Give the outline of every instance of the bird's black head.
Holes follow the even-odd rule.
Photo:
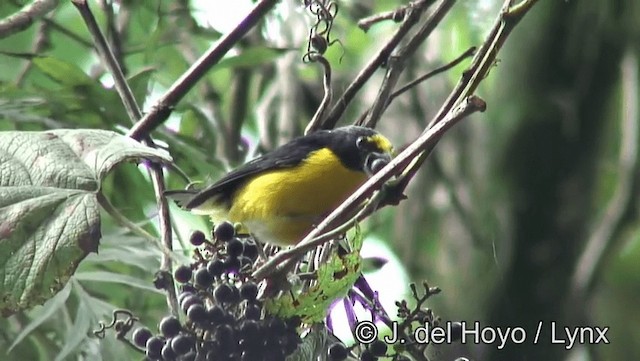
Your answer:
[[[350,169],[364,172],[371,175],[386,165],[391,159],[393,147],[390,141],[384,136],[372,129],[359,126],[347,126],[331,130],[316,132],[325,134],[317,134],[324,138],[327,142],[326,146],[332,150],[340,159],[345,166]]]

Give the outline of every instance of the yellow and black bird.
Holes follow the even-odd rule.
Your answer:
[[[319,222],[342,202],[374,173],[390,161],[393,148],[391,142],[375,130],[358,126],[348,126],[330,130],[322,130],[295,139],[258,158],[251,161],[230,172],[217,182],[201,190],[170,191],[166,194],[192,213],[210,215],[214,223],[224,220],[238,222],[261,241],[282,246],[296,244]]]

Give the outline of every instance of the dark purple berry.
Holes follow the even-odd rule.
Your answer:
[[[243,270],[251,267],[253,263],[251,259],[250,258],[245,256],[238,257],[240,265],[239,269],[241,269]]]
[[[233,238],[235,234],[235,229],[233,224],[227,221],[215,225],[214,232],[214,238],[218,241],[227,242]]]
[[[190,243],[195,246],[199,246],[203,244],[206,239],[205,235],[202,231],[196,230],[191,234],[190,239]]]
[[[195,361],[197,356],[196,352],[192,351],[182,357],[180,360],[181,361]]]
[[[372,355],[381,357],[385,355],[387,350],[387,346],[386,343],[381,340],[374,340],[369,346],[369,350],[371,351]]]
[[[275,335],[282,335],[285,331],[286,327],[285,322],[280,319],[281,318],[274,318],[276,317],[269,319],[267,322],[267,328],[269,333]]]
[[[184,291],[180,293],[177,298],[178,299],[178,303],[181,304],[185,298],[189,296],[193,296],[194,294],[193,292],[189,291]]]
[[[179,333],[181,329],[181,325],[179,320],[173,316],[166,316],[160,321],[159,325],[159,329],[163,336],[169,338],[173,337]]]
[[[297,333],[293,332],[284,337],[282,341],[282,346],[285,352],[285,355],[289,355],[295,351],[297,349],[298,345],[301,341],[300,337]]]
[[[251,320],[246,320],[241,323],[239,330],[239,337],[242,339],[251,340],[255,340],[259,335],[261,330],[259,325],[257,321]]]
[[[241,355],[240,360],[243,361],[251,361],[263,359],[262,354],[261,352],[254,350],[249,350],[251,349],[247,350],[244,350]]]
[[[171,340],[171,347],[177,355],[182,355],[186,354],[193,349],[194,345],[194,339],[190,336],[184,335],[182,334],[175,337]]]
[[[341,343],[335,343],[329,347],[328,352],[328,360],[331,361],[342,361],[346,359],[348,355],[348,351],[346,347]]]
[[[231,257],[236,257],[240,256],[243,252],[244,248],[243,242],[238,238],[233,238],[232,240],[227,243],[226,248],[227,254]]]
[[[151,332],[148,328],[144,327],[140,327],[135,330],[132,336],[133,342],[136,346],[143,348],[146,347],[146,344],[148,340],[152,337],[152,333]]]
[[[227,272],[237,272],[240,268],[240,260],[236,257],[227,257],[224,261],[224,270]]]
[[[259,320],[261,316],[261,307],[255,304],[251,303],[246,306],[246,308],[244,312],[244,318],[250,320]]]
[[[203,323],[206,321],[207,317],[207,313],[205,307],[201,304],[193,304],[188,308],[187,312],[187,316],[192,322],[197,323]]]
[[[203,302],[202,300],[199,296],[195,295],[189,295],[184,298],[180,304],[182,310],[186,312],[189,308],[191,306],[195,304],[201,304],[202,306]]]
[[[272,361],[280,361],[284,359],[284,354],[283,350],[279,347],[275,347],[273,348],[266,348],[266,349],[263,355],[263,360]]]
[[[161,357],[162,346],[163,347],[165,343],[163,339],[158,336],[154,336],[150,338],[149,338],[146,344],[146,356],[152,359],[157,359]]]
[[[210,287],[213,282],[213,277],[209,272],[206,267],[203,267],[198,269],[195,273],[194,277],[195,283],[198,287],[205,288]]]
[[[360,354],[360,361],[374,361],[378,360],[378,357],[374,356],[372,352],[370,350],[366,349]]]
[[[235,351],[235,346],[237,343],[236,336],[233,328],[229,325],[221,325],[215,328],[214,335],[214,340],[223,348],[227,351]]]
[[[171,361],[175,360],[177,356],[173,349],[172,348],[170,343],[169,341],[171,340],[168,340],[163,347],[161,351],[162,360]]]
[[[258,288],[256,284],[252,282],[248,282],[243,284],[240,288],[240,295],[241,299],[250,301],[254,301],[256,299],[258,291]]]
[[[207,310],[207,320],[215,325],[223,323],[225,319],[226,313],[223,308],[217,305],[215,305]]]
[[[174,272],[174,277],[177,282],[181,283],[185,283],[189,282],[192,276],[192,271],[190,267],[186,265],[180,265]]]
[[[233,289],[231,288],[236,288],[226,284],[219,284],[215,289],[213,293],[216,301],[220,304],[223,303],[229,302],[232,300],[233,296]]]
[[[180,286],[180,291],[183,292],[197,293],[197,289],[191,283],[187,283]]]
[[[209,261],[207,264],[207,269],[212,276],[215,277],[219,277],[223,272],[225,268],[224,263],[225,262],[219,259],[214,259],[216,260]]]

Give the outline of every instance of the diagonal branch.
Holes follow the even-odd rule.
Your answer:
[[[322,124],[322,129],[329,129],[334,128],[340,118],[348,105],[354,98],[357,93],[371,77],[379,67],[386,63],[391,53],[408,33],[411,28],[417,24],[420,18],[429,6],[435,2],[435,0],[421,0],[410,4],[407,8],[407,13],[403,22],[392,37],[361,71],[338,99]]]
[[[60,0],[34,0],[31,4],[27,5],[13,15],[11,15],[4,19],[0,20],[0,39],[7,37],[11,35],[27,29],[30,26],[37,20],[43,17],[58,6]]]
[[[486,105],[484,101],[477,97],[470,97],[457,108],[446,118],[436,126],[424,133],[405,149],[395,158],[359,188],[339,207],[328,216],[299,243],[293,248],[279,252],[267,261],[264,265],[254,272],[253,277],[259,280],[267,277],[273,273],[280,264],[286,260],[297,258],[313,248],[327,241],[331,236],[315,238],[319,235],[327,231],[331,225],[344,216],[350,214],[386,182],[401,171],[426,149],[431,148],[443,134],[460,120],[477,111],[484,111]]]
[[[363,126],[374,128],[388,105],[394,89],[401,74],[404,70],[406,66],[406,61],[416,52],[418,48],[432,32],[456,2],[456,0],[444,0],[429,17],[424,23],[422,27],[413,35],[406,45],[397,49],[390,57],[388,63],[387,71],[380,89],[366,120]]]
[[[213,46],[190,67],[171,87],[152,107],[151,111],[130,129],[127,135],[135,139],[141,139],[167,119],[171,113],[173,108],[195,85],[213,66],[219,62],[226,53],[264,17],[276,4],[278,0],[261,0],[255,6],[249,14],[230,32],[223,37],[218,43]]]

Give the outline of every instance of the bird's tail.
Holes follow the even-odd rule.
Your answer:
[[[164,195],[168,198],[172,200],[180,207],[187,210],[186,206],[193,197],[198,194],[198,190],[169,190],[164,192]]]

